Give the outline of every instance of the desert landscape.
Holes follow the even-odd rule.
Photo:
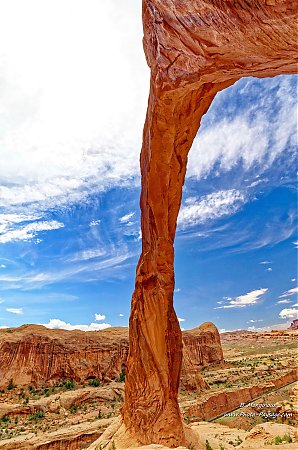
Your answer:
[[[0,211],[0,450],[108,450],[149,449],[211,450],[297,448],[297,295],[296,186],[297,107],[295,86],[297,70],[297,4],[292,0],[135,0],[130,3],[115,1],[41,2],[28,0],[15,8],[8,3],[0,17],[0,68],[4,68],[0,92],[8,112],[1,107],[1,120]]]
[[[26,325],[19,328],[0,330],[0,423],[0,449],[41,449],[50,450],[115,448],[109,442],[109,434],[117,425],[124,399],[124,388],[128,343],[128,331],[125,327],[94,332],[51,330],[35,325]],[[210,323],[206,323],[195,329],[184,331],[183,369],[181,375],[179,394],[179,403],[184,420],[199,437],[199,448],[219,450],[262,448],[296,448],[295,428],[298,417],[297,392],[297,331],[291,330],[266,332],[262,333],[239,331],[223,333],[220,338],[216,327]],[[141,448],[164,448],[150,445]]]

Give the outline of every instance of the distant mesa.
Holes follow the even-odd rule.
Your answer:
[[[0,386],[5,387],[11,379],[19,386],[32,385],[39,387],[47,384],[51,385],[62,379],[72,379],[78,383],[83,383],[91,379],[97,378],[102,382],[108,382],[112,380],[118,380],[121,372],[126,370],[126,363],[129,349],[128,328],[122,327],[116,327],[98,331],[90,331],[86,332],[78,330],[49,329],[41,325],[27,324],[17,328],[0,330]],[[184,347],[180,387],[189,391],[197,391],[209,388],[208,384],[203,380],[199,368],[214,364],[223,364],[223,355],[218,330],[214,324],[207,322],[196,328],[183,332]]]

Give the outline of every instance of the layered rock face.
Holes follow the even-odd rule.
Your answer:
[[[53,384],[64,379],[72,379],[77,382],[85,382],[93,378],[97,378],[101,381],[107,381],[119,378],[121,371],[126,369],[126,365],[129,345],[127,328],[112,328],[97,332],[90,332],[58,330],[52,330],[36,325],[25,325],[12,331],[0,330],[0,388],[8,385],[10,379],[19,386],[26,385],[32,385],[39,387],[49,384]],[[195,329],[183,332],[184,349],[183,368],[181,375],[181,388],[188,390],[200,390],[208,387],[201,377],[199,368],[211,364],[218,364],[224,361],[217,328],[213,324],[207,323]]]
[[[180,387],[188,391],[197,391],[199,387],[208,388],[207,384],[202,378],[198,369],[213,364],[217,365],[222,364],[224,360],[219,333],[215,325],[210,322],[206,322],[197,328],[183,332],[183,355],[180,382]]]
[[[174,273],[174,240],[187,162],[187,156],[203,115],[209,107],[216,93],[245,76],[265,77],[297,72],[296,34],[296,1],[289,0],[143,0],[144,47],[147,61],[151,69],[151,81],[147,115],[144,128],[141,161],[142,184],[141,201],[142,253],[137,267],[135,289],[132,299],[129,336],[130,346],[126,384],[126,400],[122,412],[124,423],[129,433],[144,444],[154,442],[174,447],[186,443],[177,397],[182,359],[182,336],[173,305]]]
[[[65,379],[72,379],[77,382],[82,382],[92,378],[97,378],[102,381],[118,378],[122,368],[126,362],[128,351],[128,344],[127,329],[119,328],[108,329],[98,332],[90,332],[86,333],[81,331],[50,330],[42,326],[34,325],[26,325],[14,330],[10,333],[1,329],[0,336],[0,385],[5,387],[11,378],[18,385],[30,385],[41,386],[48,383],[53,383]]]

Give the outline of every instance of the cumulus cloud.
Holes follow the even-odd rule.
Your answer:
[[[265,270],[268,272],[272,272],[273,269],[270,267]]]
[[[298,287],[297,287],[290,289],[278,297],[281,298],[282,298],[294,295],[294,294],[298,293]]]
[[[56,230],[65,226],[63,223],[53,220],[51,221],[43,221],[33,222],[23,226],[21,226],[15,229],[9,228],[0,233],[0,243],[4,244],[10,242],[21,240],[25,240],[24,241],[33,239],[39,233],[43,231]]]
[[[287,308],[280,311],[279,316],[283,319],[297,319],[298,317],[298,310],[294,308]]]
[[[6,308],[6,311],[14,314],[21,315],[23,314],[23,308]]]
[[[75,330],[88,331],[98,331],[106,329],[111,327],[111,325],[106,323],[96,324],[98,323],[92,323],[88,325],[79,324],[75,325],[70,324],[63,321],[59,319],[50,319],[50,321],[46,324],[41,324],[48,328],[55,329]]]
[[[96,314],[95,312],[95,320],[97,321],[101,321],[106,319],[106,316],[101,314]]]
[[[121,313],[120,312],[119,317],[123,317],[125,316]]]
[[[291,281],[294,282],[296,281],[296,278],[292,278]]]
[[[178,226],[181,230],[201,223],[205,223],[209,220],[214,220],[224,216],[234,214],[242,205],[246,201],[243,193],[237,190],[231,189],[233,190],[224,190],[215,192],[207,195],[200,198],[196,197],[190,197],[186,199],[183,206],[181,207],[178,218]]]
[[[239,308],[243,308],[252,305],[256,304],[261,300],[263,295],[268,291],[268,288],[261,288],[263,289],[254,290],[252,291],[237,297],[229,299],[227,304],[214,308],[215,309]]]

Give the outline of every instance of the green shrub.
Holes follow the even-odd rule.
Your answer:
[[[71,390],[74,389],[75,385],[74,380],[70,379],[72,380],[65,380],[63,381],[63,385],[67,390]]]
[[[75,414],[76,413],[78,408],[77,407],[76,405],[71,405],[71,408],[70,406],[69,410],[71,414]]]
[[[282,441],[284,441],[288,443],[292,443],[293,442],[292,437],[288,434],[286,434],[282,437]]]
[[[87,383],[91,386],[96,387],[100,386],[100,382],[99,379],[96,378],[94,379],[89,380],[89,383]]]
[[[108,450],[116,450],[116,447],[114,441],[112,441],[112,443]]]
[[[279,435],[275,437],[274,442],[275,445],[278,445],[282,443],[282,440],[280,436]]]
[[[10,417],[6,415],[1,418],[3,419],[0,419],[1,422],[5,423],[9,423],[10,421]]]
[[[38,420],[43,419],[45,415],[44,412],[40,411],[37,411],[37,412],[29,416],[29,420],[31,421],[35,421]]]
[[[206,439],[206,450],[213,450],[213,449],[209,443],[208,439],[207,441]]]
[[[13,379],[10,379],[8,385],[7,384],[7,389],[10,390],[14,389],[16,386],[13,381]]]
[[[123,371],[121,371],[119,378],[119,382],[124,382],[125,380],[125,372]]]

